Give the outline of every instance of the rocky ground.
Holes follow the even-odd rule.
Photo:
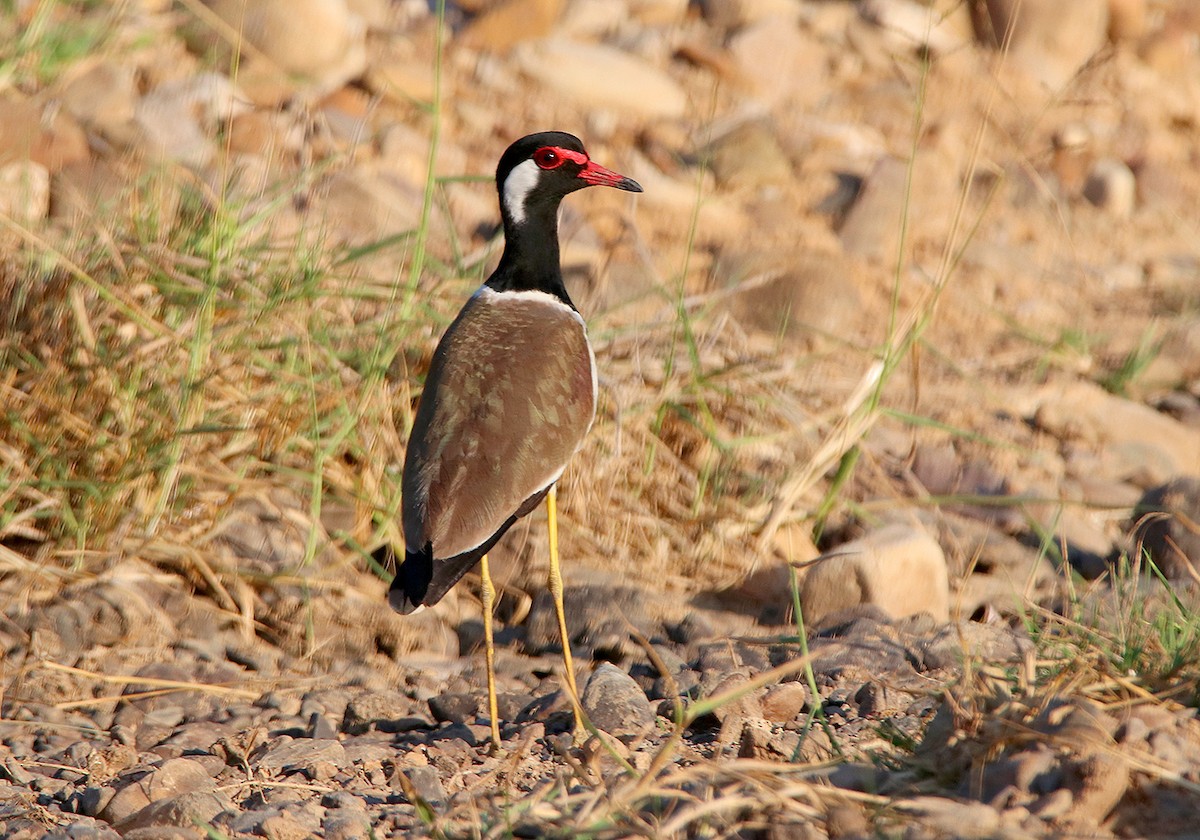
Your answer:
[[[7,837],[731,836],[746,837],[1194,837],[1200,805],[1200,625],[1195,584],[1200,535],[1200,15],[1188,0],[917,2],[913,0],[476,0],[446,3],[443,23],[424,0],[136,0],[123,4],[17,2],[4,10],[0,84],[0,351],[1,833]],[[544,514],[532,514],[497,547],[501,752],[489,751],[477,582],[469,579],[434,610],[403,619],[385,607],[386,570],[371,568],[363,549],[389,537],[412,406],[439,332],[498,256],[493,165],[512,138],[549,127],[580,134],[594,158],[641,181],[643,196],[592,190],[569,199],[561,219],[568,286],[590,323],[601,381],[598,423],[559,487],[569,621],[591,733],[575,739],[545,575]]]

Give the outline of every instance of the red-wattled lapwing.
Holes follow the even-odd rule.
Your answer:
[[[446,331],[435,350],[408,444],[402,482],[405,556],[390,587],[389,604],[403,614],[437,603],[478,561],[480,567],[492,740],[499,747],[492,628],[494,589],[488,572],[487,553],[514,523],[546,499],[548,515],[550,563],[549,580],[561,636],[567,685],[579,726],[578,696],[565,622],[557,546],[555,484],[593,422],[596,394],[595,364],[584,321],[566,292],[560,267],[557,216],[562,197],[584,187],[600,185],[641,193],[638,182],[593,163],[578,138],[563,132],[543,132],[518,139],[501,155],[496,174],[505,239],[504,253],[494,273],[468,301]],[[375,554],[381,560],[392,555],[386,546]]]

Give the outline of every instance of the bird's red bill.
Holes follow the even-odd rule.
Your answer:
[[[633,192],[642,192],[641,186],[634,180],[599,165],[589,160],[577,177],[590,185],[607,186]]]

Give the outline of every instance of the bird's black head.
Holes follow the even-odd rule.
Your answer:
[[[584,187],[602,185],[633,192],[642,192],[641,186],[635,181],[592,162],[579,139],[568,133],[552,131],[528,135],[514,142],[500,158],[496,175],[502,213],[506,227],[522,226],[530,219],[552,217],[564,196]]]

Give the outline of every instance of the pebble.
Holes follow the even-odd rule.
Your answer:
[[[72,71],[62,87],[61,96],[64,107],[83,125],[118,141],[128,135],[129,125],[133,119],[138,96],[136,74],[133,66],[113,59],[101,58]]]
[[[438,772],[434,767],[426,766],[417,766],[401,770],[407,777],[417,795],[430,804],[436,806],[442,805],[447,800],[447,794]]]
[[[175,758],[166,760],[152,773],[140,782],[152,802],[173,797],[188,793],[210,791],[215,784],[205,768],[197,761],[187,758]]]
[[[719,184],[724,188],[739,189],[754,189],[778,185],[790,179],[792,175],[791,164],[780,146],[770,125],[760,120],[753,120],[735,128],[713,141],[710,164]]]
[[[23,224],[33,224],[46,218],[50,211],[50,173],[42,164],[31,161],[13,161],[0,168],[0,214],[10,217]]]
[[[1128,218],[1134,213],[1137,191],[1136,177],[1130,168],[1122,161],[1109,158],[1102,158],[1095,163],[1087,178],[1082,194],[1087,200],[1110,216],[1120,219]]]
[[[323,740],[302,738],[294,739],[284,737],[268,748],[258,757],[255,763],[258,768],[273,774],[295,772],[299,770],[307,771],[320,762],[328,762],[340,769],[348,764],[344,746],[338,740]]]
[[[949,581],[945,555],[936,541],[922,529],[897,524],[878,529],[857,540],[842,545],[824,555],[807,570],[801,583],[801,600],[806,621],[813,624],[838,611],[861,605],[874,605],[896,618],[927,612],[940,622],[949,618]]]
[[[1195,525],[1200,522],[1200,477],[1184,476],[1150,489],[1141,498],[1134,510],[1133,529],[1136,550],[1145,549],[1151,560],[1168,579],[1188,582],[1200,568],[1200,532]]]
[[[311,828],[286,810],[273,812],[263,818],[258,824],[258,828],[265,836],[274,840],[301,840],[312,836]]]
[[[89,161],[90,155],[86,134],[71,115],[54,104],[32,99],[17,99],[4,97],[0,99],[0,162],[7,164],[15,160],[29,160],[39,165],[52,175],[68,166]]]
[[[330,226],[331,234],[338,243],[354,246],[366,245],[403,231],[413,229],[419,224],[423,191],[389,169],[380,168],[373,171],[365,165],[331,175],[319,184],[309,213]]]
[[[879,262],[895,260],[899,243],[899,234],[907,199],[908,164],[894,157],[884,157],[875,163],[865,177],[857,196],[847,212],[838,232],[843,247],[846,253]]]
[[[435,719],[440,722],[447,722],[460,724],[473,721],[479,711],[479,701],[474,695],[459,693],[444,693],[428,699],[429,707]]]
[[[795,681],[782,683],[768,688],[761,698],[760,703],[763,717],[769,722],[782,724],[795,720],[809,703],[809,689],[804,685]]]
[[[582,692],[581,703],[590,720],[600,729],[628,743],[639,740],[652,729],[655,719],[655,713],[643,690],[627,673],[608,663],[601,663],[591,675]]]
[[[188,793],[154,802],[121,820],[114,822],[112,826],[124,835],[138,829],[161,826],[191,827],[199,823],[209,822],[219,813],[232,807],[232,801],[222,792],[204,792],[202,793]]]
[[[351,735],[360,735],[373,730],[384,732],[402,731],[398,728],[400,721],[410,716],[413,710],[413,702],[406,696],[394,691],[367,691],[355,695],[346,703],[341,726],[342,731]]]

